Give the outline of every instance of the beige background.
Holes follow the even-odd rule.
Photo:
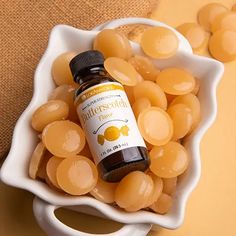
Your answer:
[[[153,232],[149,235],[156,236],[220,236],[224,235],[228,236],[232,236],[236,235],[235,220],[236,222],[236,186],[235,182],[236,176],[236,147],[235,143],[236,137],[236,111],[235,107],[236,95],[235,91],[236,85],[236,61],[225,65],[225,73],[218,89],[218,98],[219,110],[217,119],[215,123],[205,136],[201,144],[202,175],[198,186],[191,196],[187,206],[185,221],[182,227],[177,230],[173,231],[162,229],[158,233]],[[28,235],[41,236],[45,235],[39,228],[33,219],[32,210],[32,202],[33,196],[29,193],[0,184],[0,235],[9,236],[22,235],[26,236]],[[196,21],[196,14],[198,9],[205,4],[211,2],[211,0],[160,0],[157,11],[153,14],[153,18],[160,20],[169,24],[175,26],[188,21]],[[102,228],[115,227],[115,223],[107,223],[102,221],[94,220],[89,217],[71,215],[66,212],[61,212],[60,215],[66,221],[70,221],[72,225],[77,225],[80,229],[101,232]],[[215,2],[220,2],[230,7],[236,2],[232,0],[215,0]],[[103,227],[105,223],[108,227]],[[38,40],[41,39],[39,34]]]

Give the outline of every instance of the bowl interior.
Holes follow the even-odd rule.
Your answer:
[[[184,144],[191,158],[189,169],[182,177],[178,187],[177,192],[174,198],[174,206],[168,214],[164,215],[160,215],[145,211],[140,211],[136,213],[127,213],[121,210],[100,202],[90,197],[75,197],[61,194],[52,190],[45,184],[39,181],[30,179],[28,175],[28,166],[31,155],[38,141],[37,134],[30,126],[31,117],[36,108],[48,100],[48,98],[55,86],[51,77],[51,65],[55,58],[60,54],[67,51],[77,51],[78,53],[92,48],[92,42],[98,31],[85,31],[76,29],[69,26],[59,25],[54,28],[51,33],[48,46],[35,72],[34,85],[34,92],[32,100],[17,122],[14,132],[11,149],[8,156],[1,169],[1,179],[7,184],[30,191],[39,197],[52,204],[65,206],[80,205],[88,205],[95,208],[108,217],[124,223],[139,223],[144,222],[156,224],[169,228],[175,228],[181,224],[183,220],[186,201],[190,193],[196,185],[200,175],[200,167],[199,144],[203,134],[214,120],[216,113],[216,86],[223,72],[222,64],[214,60],[194,55],[183,50],[179,50],[177,54],[172,58],[164,60],[155,60],[154,62],[158,68],[163,68],[172,66],[185,68],[190,71],[200,80],[201,88],[198,96],[201,104],[202,112],[202,119],[200,124],[191,136],[190,135]],[[142,54],[142,52],[137,44],[132,43],[133,50],[137,54]]]

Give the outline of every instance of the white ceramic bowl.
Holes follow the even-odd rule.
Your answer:
[[[97,27],[92,31],[86,31],[63,25],[59,25],[54,27],[50,35],[48,46],[36,70],[34,80],[34,92],[32,100],[17,122],[13,136],[12,145],[8,156],[1,169],[1,178],[3,182],[10,185],[28,190],[49,203],[59,206],[69,206],[82,205],[97,209],[100,212],[106,217],[110,219],[128,224],[146,223],[153,224],[172,229],[179,227],[183,223],[186,201],[196,185],[200,176],[201,168],[199,150],[199,145],[203,135],[213,122],[216,116],[217,107],[216,100],[216,87],[223,73],[223,65],[219,62],[209,58],[193,55],[191,48],[186,39],[172,28],[160,22],[142,18],[127,18],[109,22]],[[154,62],[158,68],[163,68],[173,66],[182,67],[191,71],[193,75],[200,79],[201,88],[198,96],[201,104],[201,110],[202,118],[199,126],[185,142],[184,144],[189,154],[191,161],[188,169],[178,185],[177,191],[175,195],[173,207],[169,213],[165,215],[161,215],[146,211],[141,211],[134,213],[128,213],[101,202],[91,197],[85,196],[78,197],[72,196],[64,196],[52,190],[45,184],[39,181],[30,179],[28,175],[28,166],[31,154],[38,140],[37,136],[30,125],[31,116],[37,107],[46,102],[50,94],[55,87],[51,75],[51,66],[54,59],[60,54],[67,51],[77,51],[79,52],[91,49],[93,39],[102,28],[115,28],[119,26],[134,23],[148,24],[155,26],[164,26],[174,31],[179,39],[179,46],[177,54],[171,58],[163,60],[155,60]],[[133,50],[137,54],[142,54],[139,45],[132,43]]]

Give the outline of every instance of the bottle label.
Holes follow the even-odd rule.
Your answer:
[[[91,87],[79,95],[76,100],[75,103],[77,107],[77,113],[84,131],[92,154],[95,162],[97,164],[106,157],[116,152],[127,148],[141,146],[146,147],[143,139],[138,129],[136,121],[126,94],[122,85],[116,82],[108,82]]]

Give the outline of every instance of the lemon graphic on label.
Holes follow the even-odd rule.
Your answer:
[[[126,124],[124,127],[123,125],[120,129],[121,134],[124,136],[128,136],[129,128]]]
[[[97,142],[101,145],[103,145],[105,140],[103,135],[98,135],[97,138]]]
[[[104,138],[108,141],[112,141],[117,140],[120,136],[120,132],[119,128],[118,128],[115,126],[111,126],[107,128],[106,129],[104,133]]]

